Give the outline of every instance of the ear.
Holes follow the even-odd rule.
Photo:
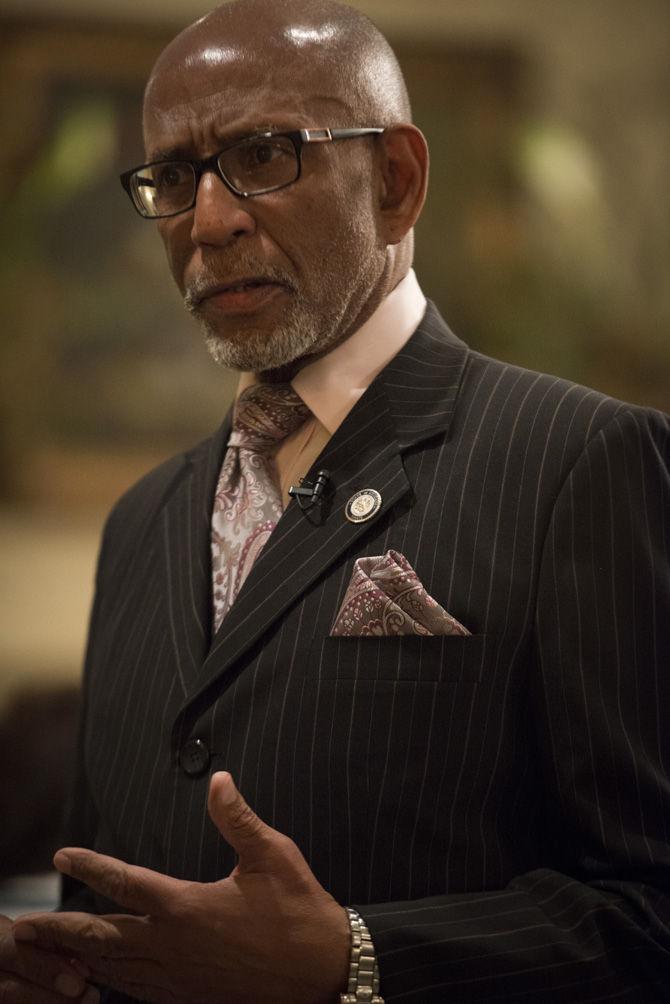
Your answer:
[[[427,143],[421,131],[413,125],[403,124],[387,128],[379,139],[381,179],[379,203],[382,231],[388,245],[395,245],[400,243],[416,222],[425,201],[428,178],[429,158]]]

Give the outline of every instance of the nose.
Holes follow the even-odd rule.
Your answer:
[[[191,234],[193,244],[223,247],[239,237],[255,233],[256,225],[248,201],[232,193],[214,172],[206,172],[200,180],[196,196]]]

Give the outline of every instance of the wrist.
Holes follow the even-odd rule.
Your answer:
[[[353,908],[347,907],[346,911],[350,927],[351,941],[348,982],[346,992],[340,994],[339,1004],[385,1004],[379,993],[380,986],[378,964],[373,942],[364,920]]]

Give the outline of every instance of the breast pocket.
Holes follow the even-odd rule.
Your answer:
[[[486,635],[427,637],[423,636],[406,635],[377,637],[328,637],[314,640],[308,662],[310,675],[325,680],[420,682],[447,684],[476,683],[481,679],[488,649],[492,647],[492,639]]]
[[[482,727],[490,697],[490,677],[495,675],[496,646],[491,635],[463,637],[328,637],[313,641],[306,671],[304,694],[309,696],[314,732],[322,741],[314,744],[308,776],[322,800],[315,818],[323,829],[313,841],[314,847],[335,848],[338,858],[346,863],[345,882],[340,892],[345,901],[375,902],[371,895],[385,899],[406,898],[409,889],[429,895],[430,886],[422,883],[430,871],[428,860],[442,858],[450,829],[449,812],[461,797],[462,764],[467,761],[470,772],[480,756]],[[414,850],[424,863],[419,875]],[[323,863],[324,873],[329,876],[330,863]]]

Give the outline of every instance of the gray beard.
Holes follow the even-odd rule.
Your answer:
[[[291,291],[291,301],[282,320],[269,336],[267,329],[256,330],[247,326],[239,335],[233,331],[222,334],[202,315],[199,306],[199,297],[212,281],[208,275],[202,276],[188,288],[184,297],[184,303],[187,310],[198,322],[203,332],[206,346],[212,358],[218,365],[240,371],[264,372],[283,368],[304,357],[313,354],[320,344],[331,340],[333,333],[319,331],[319,320],[312,317],[306,302],[295,289],[289,277],[278,269],[264,267],[262,274],[266,277],[282,284]]]
[[[261,331],[247,329],[241,337],[223,337],[202,317],[197,318],[203,331],[206,346],[212,358],[218,365],[240,371],[262,372],[281,368],[315,351],[315,333],[313,323],[309,323],[304,311],[296,305],[269,337],[267,330]]]
[[[373,289],[384,266],[384,255],[370,242],[362,242],[357,225],[353,222],[339,255],[332,254],[330,269],[321,274],[321,289],[309,299],[300,293],[291,274],[276,266],[265,264],[260,266],[251,256],[236,255],[234,268],[226,268],[223,260],[219,259],[217,271],[221,275],[249,275],[262,276],[283,286],[291,293],[283,316],[272,332],[247,326],[239,333],[231,328],[222,334],[201,313],[199,301],[203,294],[217,284],[217,274],[208,268],[190,284],[184,295],[185,308],[197,319],[203,331],[207,349],[216,363],[230,369],[265,374],[267,379],[273,379],[273,372],[280,372],[283,379],[289,379],[305,362],[325,353],[343,341],[351,333],[352,299],[356,291]]]

